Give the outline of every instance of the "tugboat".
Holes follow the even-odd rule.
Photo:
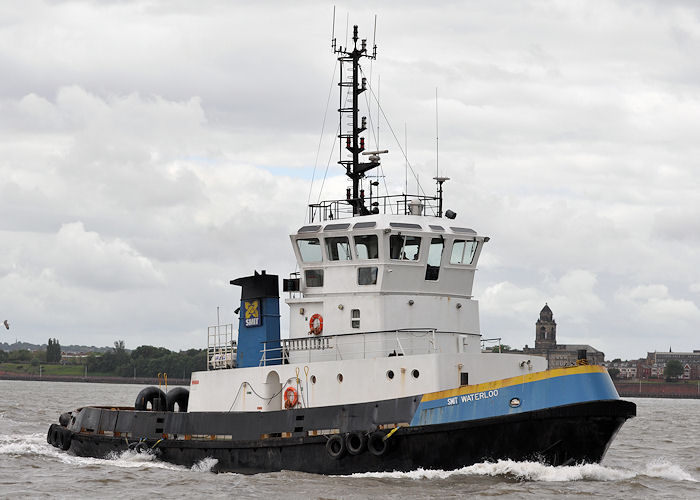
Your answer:
[[[209,327],[207,370],[192,373],[189,387],[167,391],[151,386],[139,392],[134,407],[87,406],[64,414],[48,430],[48,443],[79,456],[104,457],[129,449],[156,454],[164,461],[190,466],[206,458],[217,459],[213,470],[251,474],[285,469],[323,474],[346,474],[375,471],[410,471],[418,468],[451,470],[491,459],[536,460],[555,465],[600,461],[621,425],[636,414],[635,404],[621,400],[605,368],[586,364],[585,352],[575,367],[548,370],[545,358],[519,353],[500,353],[483,351],[477,303],[471,293],[477,262],[489,238],[456,221],[456,213],[443,209],[443,177],[436,177],[437,196],[377,196],[362,189],[367,173],[380,165],[380,151],[365,151],[366,118],[359,116],[359,96],[368,89],[359,64],[362,58],[376,59],[376,44],[370,54],[355,25],[350,47],[331,46],[341,65],[340,144],[346,151],[339,161],[351,183],[344,198],[309,205],[309,223],[290,236],[299,270],[281,281],[290,311],[289,338],[280,337],[279,278],[264,271],[230,281],[241,288],[239,324]]]

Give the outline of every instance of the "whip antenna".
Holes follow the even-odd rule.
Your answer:
[[[439,130],[438,107],[438,89],[436,86],[435,93],[435,110],[436,124],[435,122],[436,128],[436,177],[439,177]]]
[[[373,40],[373,57],[377,58],[376,57],[376,48],[377,50],[376,41],[376,34],[377,20],[377,16],[375,13],[374,20]]]
[[[334,51],[336,47],[335,28],[336,8],[335,4],[333,7],[332,29],[332,48]]]

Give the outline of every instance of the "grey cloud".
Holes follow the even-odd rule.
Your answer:
[[[322,196],[343,197],[345,183],[330,151],[338,98],[330,81],[334,62],[329,45],[331,8],[313,3],[143,2],[28,2],[0,5],[0,140],[0,298],[23,339],[44,342],[47,330],[65,342],[109,343],[123,337],[131,347],[147,341],[177,348],[202,345],[204,328],[215,316],[216,305],[234,305],[238,296],[227,280],[261,268],[284,275],[295,269],[287,234],[303,224],[312,168],[329,88],[334,91],[311,199],[316,200],[328,157],[332,158]],[[389,2],[379,7],[378,61],[372,65],[372,85],[381,74],[381,101],[402,146],[404,122],[408,130],[409,157],[428,193],[435,173],[435,86],[440,90],[440,170],[453,178],[446,186],[446,200],[461,222],[493,238],[484,253],[474,292],[482,301],[484,330],[512,345],[530,343],[540,303],[549,299],[567,341],[592,343],[613,357],[641,356],[661,339],[679,349],[697,348],[693,312],[698,306],[697,210],[700,102],[696,59],[700,8],[693,2],[650,1],[630,3],[513,2],[446,3],[438,9],[423,2]],[[404,160],[385,122],[380,122],[381,145],[392,150],[383,164],[389,186],[404,189]],[[666,286],[667,296],[648,302],[620,291]],[[371,40],[372,14],[352,12],[351,18]],[[673,314],[686,315],[669,330],[661,325]],[[336,35],[344,42],[344,15],[340,8]],[[644,311],[651,315],[646,322],[633,321]]]

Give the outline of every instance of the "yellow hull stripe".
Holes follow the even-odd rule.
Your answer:
[[[512,377],[479,384],[465,386],[453,389],[424,394],[422,398],[423,402],[473,393],[496,389],[563,376],[590,373],[607,373],[606,368],[598,365],[584,365],[572,367],[561,368],[525,374],[521,376]]]

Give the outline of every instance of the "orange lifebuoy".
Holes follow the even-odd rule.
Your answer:
[[[285,408],[293,408],[298,402],[298,395],[296,390],[292,387],[288,387],[284,392],[284,396]]]
[[[310,318],[309,325],[310,329],[309,334],[320,335],[323,330],[323,318],[320,314],[316,313]]]

